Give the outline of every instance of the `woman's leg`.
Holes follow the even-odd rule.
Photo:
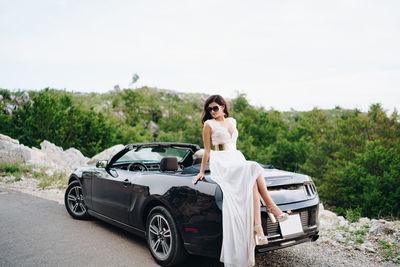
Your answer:
[[[267,208],[275,205],[275,203],[270,196],[268,192],[266,184],[262,174],[260,174],[257,178],[256,182],[258,187],[258,190],[262,197],[265,203]],[[271,212],[276,216],[280,215],[283,212],[277,207],[271,210]]]
[[[260,198],[258,190],[257,182],[255,182],[253,188],[253,196],[254,216],[254,230],[256,234],[256,245],[264,245],[268,244],[268,240],[264,233],[261,222],[260,200]]]
[[[261,220],[260,201],[259,192],[258,190],[257,183],[256,181],[253,187],[253,194],[254,218],[254,222],[255,230],[259,236],[260,235],[261,235],[258,225],[261,225]]]

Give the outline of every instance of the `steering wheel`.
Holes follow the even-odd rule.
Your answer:
[[[135,162],[137,163],[132,163],[128,165],[127,170],[132,171],[148,171],[148,168],[143,163]]]

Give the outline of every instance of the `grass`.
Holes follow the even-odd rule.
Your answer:
[[[56,172],[51,175],[42,176],[38,185],[39,188],[44,189],[51,186],[55,186],[59,189],[61,190],[66,188],[67,184],[67,175],[63,172]]]
[[[358,222],[361,217],[361,210],[359,209],[347,209],[345,212],[345,216],[344,216],[350,223],[357,222]]]
[[[32,166],[21,163],[13,163],[1,162],[0,165],[0,177],[15,177],[12,179],[5,179],[5,183],[17,182],[22,180],[22,175],[25,173],[30,173],[32,169]],[[0,180],[3,181],[3,179]]]
[[[6,176],[13,175],[17,173],[22,173],[30,170],[31,168],[31,166],[30,165],[26,165],[22,163],[13,163],[1,162],[0,165],[0,176]]]
[[[22,177],[33,178],[39,180],[38,187],[44,189],[51,187],[55,187],[61,190],[65,189],[68,181],[68,177],[66,173],[62,172],[55,172],[49,175],[47,172],[47,168],[38,166],[21,163],[12,163],[2,162],[0,165],[0,177],[14,177],[11,179],[6,179],[5,182],[10,183],[21,181]],[[1,179],[2,183],[5,179]]]
[[[378,240],[379,248],[381,256],[387,261],[392,261],[395,263],[400,263],[399,259],[398,261],[397,258],[399,255],[400,257],[400,252],[399,247],[395,244],[382,240]]]
[[[339,230],[346,232],[346,233],[349,232],[349,227],[347,226],[342,226],[338,225],[337,224],[336,229]]]

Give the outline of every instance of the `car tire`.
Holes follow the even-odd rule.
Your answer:
[[[90,217],[87,211],[87,209],[83,195],[83,193],[81,185],[77,180],[71,182],[68,186],[66,190],[64,199],[65,205],[66,208],[68,212],[73,218],[82,220],[87,219]]]
[[[164,206],[155,206],[150,212],[147,218],[146,225],[146,239],[148,247],[155,261],[162,266],[172,266],[183,262],[187,257],[187,253],[183,245],[183,243],[178,231],[177,226],[170,212]]]

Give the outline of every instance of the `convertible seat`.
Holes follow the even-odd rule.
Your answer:
[[[160,164],[160,171],[164,172],[165,171],[177,171],[179,167],[177,158],[176,157],[168,156],[170,157],[165,157],[161,159]]]
[[[191,165],[201,164],[202,160],[202,158],[196,158],[193,160],[193,164]]]

